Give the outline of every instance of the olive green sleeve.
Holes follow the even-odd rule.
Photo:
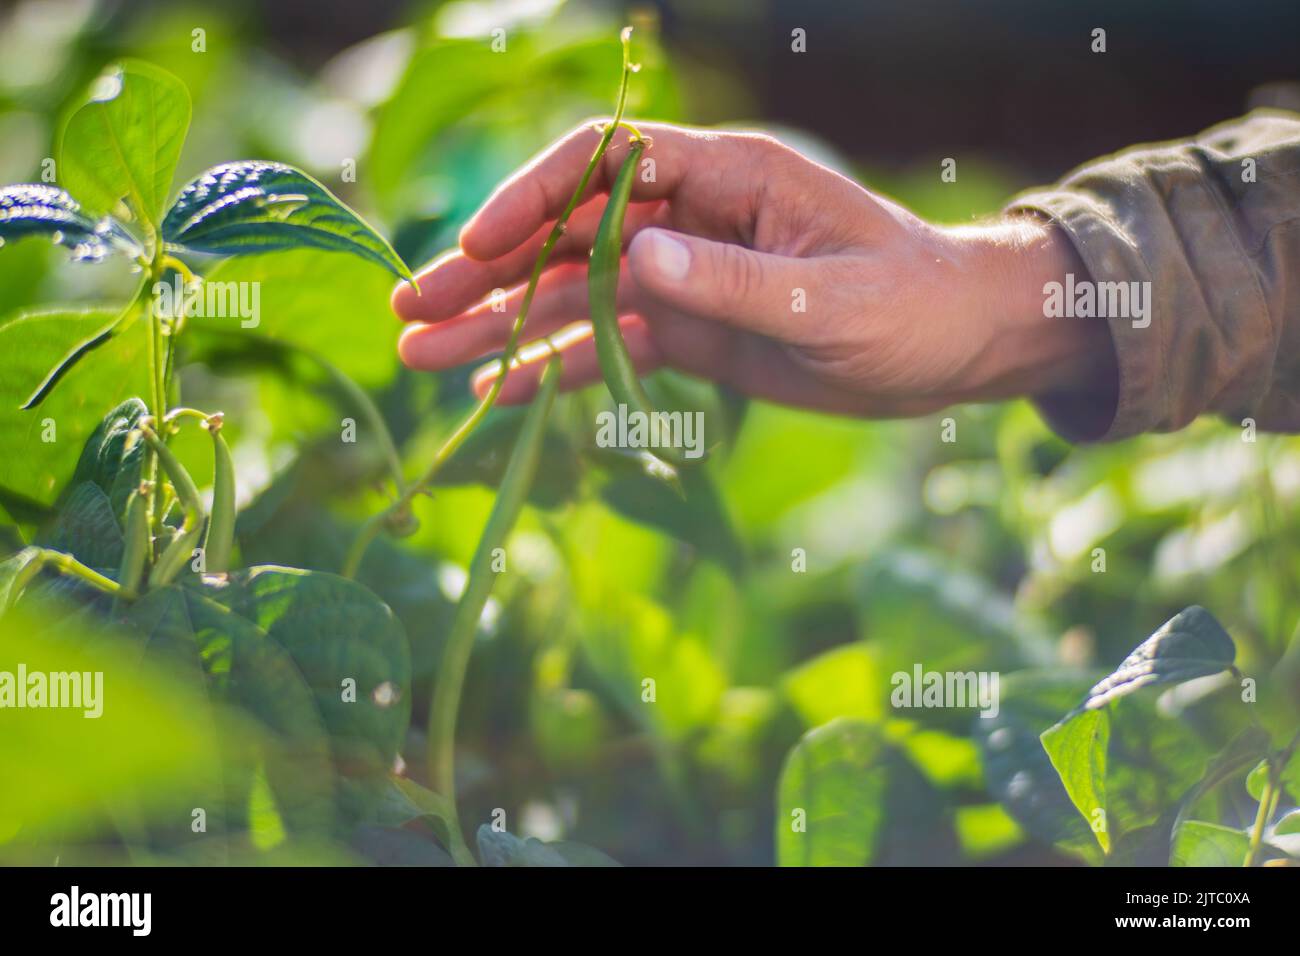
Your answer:
[[[1118,290],[1135,295],[1127,307],[1105,317],[1117,355],[1118,391],[1111,408],[1099,409],[1096,397],[1057,395],[1038,399],[1039,408],[1056,432],[1073,441],[1114,440],[1149,431],[1181,429],[1201,413],[1218,413],[1238,422],[1250,416],[1263,429],[1300,432],[1300,115],[1278,111],[1259,111],[1213,128],[1189,141],[1138,147],[1081,167],[1055,187],[1017,196],[1007,210],[1045,215],[1068,234],[1089,274],[1075,279],[1094,284],[1097,304]],[[1080,302],[1079,313],[1103,311]],[[1090,321],[1086,318],[1049,318],[1045,321]]]

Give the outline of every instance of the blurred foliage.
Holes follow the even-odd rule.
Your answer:
[[[1113,858],[1139,861],[1171,805],[1199,815],[1164,855],[1191,864],[1237,857],[1256,808],[1243,777],[1268,746],[1282,747],[1300,721],[1300,444],[1214,421],[1109,447],[1068,447],[1024,404],[952,409],[959,441],[941,442],[939,421],[861,423],[757,404],[663,373],[652,384],[658,398],[705,410],[717,447],[684,500],[592,447],[591,416],[609,400],[599,388],[560,399],[530,507],[510,541],[511,564],[482,617],[459,729],[462,816],[470,830],[504,812],[511,834],[480,830],[483,856],[517,866],[604,861],[568,844],[577,839],[626,864],[1100,863],[1102,848],[1038,740],[1145,637],[1187,604],[1208,607],[1237,642],[1236,668],[1259,681],[1258,704],[1244,705],[1221,683],[1181,697],[1148,690],[1118,704],[1109,717]],[[134,18],[127,5],[28,1],[0,17],[0,182],[38,181],[63,107],[113,57],[136,56],[179,74],[191,91],[195,118],[177,175],[245,156],[287,161],[310,171],[383,228],[408,262],[435,255],[499,180],[566,128],[607,111],[617,69],[616,20],[585,4],[419,4],[408,24],[341,52],[311,77],[277,59],[253,20],[180,4]],[[188,405],[223,409],[240,474],[240,563],[336,572],[358,523],[381,506],[382,454],[362,424],[356,445],[337,441],[341,420],[358,416],[318,364],[324,357],[370,390],[399,442],[407,474],[416,474],[469,403],[463,370],[431,379],[398,366],[384,269],[338,255],[307,250],[215,263],[208,278],[262,280],[262,325],[245,336],[197,325],[178,366]],[[0,858],[45,862],[76,858],[211,860],[204,847],[146,837],[150,819],[185,802],[227,721],[305,732],[332,712],[286,690],[281,713],[249,713],[236,687],[218,703],[183,701],[194,682],[131,671],[109,655],[116,715],[87,735],[0,713],[0,760],[8,783],[0,800]],[[247,841],[226,848],[228,861],[440,863],[438,795],[424,791],[422,715],[452,612],[519,419],[501,409],[449,465],[434,496],[418,501],[419,532],[372,548],[359,576],[390,607],[410,643],[414,725],[393,730],[398,774],[347,841],[293,818],[313,811],[306,770],[289,805],[274,748],[240,751],[238,799]],[[123,339],[113,361],[78,367],[55,395],[58,441],[43,444],[38,423],[12,411],[67,344],[108,319],[97,304],[124,298],[134,280],[121,266],[70,267],[58,251],[27,240],[0,251],[0,401],[0,546],[16,549],[40,535],[88,437],[108,407],[141,392],[137,343]],[[878,170],[793,133],[791,138],[925,214],[956,222],[993,211],[1022,184],[990,164],[964,160],[960,184],[917,170]],[[892,674],[930,670],[1002,673],[1000,713],[890,706]],[[691,120],[651,16],[639,17],[631,116]],[[92,653],[5,619],[0,662]],[[1217,790],[1191,789],[1240,728],[1261,725],[1249,764]],[[276,629],[276,603],[245,584],[225,601],[251,629],[235,645]],[[201,484],[212,480],[208,445],[182,433],[176,451]],[[87,312],[10,318],[56,295]],[[165,620],[193,595],[163,594],[148,611]],[[506,51],[492,52],[484,23],[507,28]],[[206,29],[206,52],[191,51],[194,26]],[[316,633],[337,629],[323,603]]]

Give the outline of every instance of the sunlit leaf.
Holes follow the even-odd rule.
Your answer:
[[[1235,644],[1212,614],[1198,606],[1191,606],[1178,613],[1130,653],[1113,673],[1092,688],[1081,706],[1085,709],[1095,709],[1146,686],[1177,683],[1218,673],[1232,666],[1235,655]]]
[[[1171,864],[1177,866],[1241,867],[1249,850],[1250,840],[1246,833],[1229,827],[1203,821],[1193,820],[1183,824],[1175,839],[1172,851]]]
[[[786,695],[806,726],[817,727],[837,717],[853,717],[877,721],[884,716],[887,682],[869,648],[859,643],[833,649],[801,665],[786,675],[782,682]]]
[[[60,138],[57,167],[62,185],[85,206],[98,214],[115,212],[123,199],[133,215],[157,227],[170,192],[175,169],[189,127],[191,110],[189,94],[182,83],[166,71],[134,59],[110,67],[93,83],[84,102],[68,118]]]
[[[1103,851],[1109,852],[1111,844],[1107,818],[1106,787],[1107,748],[1110,732],[1109,714],[1103,710],[1090,710],[1069,718],[1044,732],[1042,736],[1043,746],[1076,808],[1091,826]]]
[[[165,217],[162,230],[166,241],[184,250],[230,256],[308,247],[358,255],[380,265],[401,279],[412,280],[410,270],[383,237],[320,183],[302,171],[278,162],[244,161],[213,167],[186,185]]]
[[[33,390],[74,347],[117,320],[118,309],[66,309],[23,314],[0,326],[0,354],[5,355],[6,371],[0,378],[0,446],[7,450],[0,462],[0,488],[42,506],[51,504],[73,471],[84,443],[99,425],[105,412],[132,396],[148,394],[145,324],[129,323],[110,343],[94,352],[94,360],[78,363],[35,410],[20,409]]]
[[[239,311],[257,313],[249,317],[218,309],[189,317],[192,330],[223,333],[216,346],[229,339],[256,352],[268,338],[318,353],[362,386],[377,387],[389,383],[399,363],[394,345],[401,325],[388,307],[393,285],[390,275],[368,260],[311,249],[297,249],[279,253],[233,257],[220,262],[205,275],[205,285],[239,283],[231,288],[244,290]],[[197,341],[200,357],[208,343]]]
[[[778,863],[783,866],[862,866],[873,861],[884,818],[884,802],[888,769],[883,760],[884,746],[878,729],[860,720],[840,719],[806,733],[788,756],[778,784],[776,837]]]
[[[145,815],[170,804],[171,796],[186,789],[191,778],[207,774],[216,758],[215,745],[206,722],[207,705],[161,663],[145,665],[122,652],[122,642],[91,643],[84,637],[52,641],[42,620],[12,611],[0,619],[0,674],[15,675],[21,663],[29,674],[59,672],[84,674],[99,676],[97,705],[65,708],[0,708],[0,767],[4,768],[5,786],[0,788],[0,833],[11,834],[18,823],[37,830],[56,823],[67,832],[93,832],[104,829],[104,806],[121,801],[137,801],[138,810]],[[100,709],[99,716],[88,720],[84,714]]]

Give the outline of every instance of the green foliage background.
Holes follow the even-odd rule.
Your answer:
[[[650,384],[660,406],[706,409],[710,491],[680,500],[593,450],[591,421],[608,399],[601,387],[560,399],[534,491],[481,626],[459,724],[462,817],[471,830],[503,810],[511,832],[553,842],[547,849],[487,830],[478,847],[485,862],[604,862],[560,840],[584,843],[625,864],[905,864],[1102,862],[1239,862],[1257,807],[1245,774],[1300,724],[1300,445],[1268,434],[1244,443],[1239,424],[1202,420],[1181,433],[1079,449],[1055,439],[1028,405],[968,406],[914,422],[852,422],[744,401],[668,372]],[[129,54],[174,72],[192,92],[194,121],[177,170],[179,182],[216,163],[251,157],[305,168],[381,227],[408,263],[419,264],[453,243],[458,227],[500,179],[576,122],[607,112],[618,71],[617,20],[572,5],[514,25],[501,54],[446,10],[414,13],[410,25],[342,52],[311,77],[297,73],[246,23],[177,5],[154,17],[50,15],[38,47],[16,19],[6,26],[0,93],[0,182],[35,182],[53,149],[58,116],[110,59]],[[201,689],[166,672],[131,672],[128,705],[97,738],[28,720],[22,733],[0,733],[7,796],[0,797],[0,860],[140,860],[440,863],[437,796],[407,783],[424,780],[422,716],[452,612],[520,417],[500,408],[417,507],[418,533],[372,547],[359,577],[391,607],[411,644],[414,725],[403,731],[401,775],[369,822],[346,839],[294,821],[313,806],[276,804],[274,767],[250,758],[238,811],[247,831],[217,852],[202,841],[170,842],[140,828],[185,800],[214,746],[206,720],[276,722],[263,713],[208,714]],[[178,369],[188,405],[223,409],[240,474],[239,566],[270,564],[337,572],[359,522],[381,508],[382,454],[361,426],[358,445],[338,442],[340,420],[356,413],[315,364],[273,344],[304,347],[324,357],[374,394],[414,475],[470,404],[464,371],[430,378],[399,367],[384,268],[332,252],[299,250],[212,263],[207,279],[261,281],[263,325],[246,333],[198,325]],[[123,335],[111,355],[74,371],[56,393],[59,440],[50,446],[19,404],[59,356],[22,312],[54,300],[98,306],[127,298],[136,280],[125,263],[70,264],[64,251],[30,239],[0,250],[0,541],[4,554],[28,544],[70,476],[85,439],[114,404],[142,393],[141,343]],[[1150,688],[1108,706],[1107,716],[1106,840],[1091,833],[1075,787],[1060,781],[1039,738],[1162,622],[1193,603],[1210,609],[1236,641],[1236,668],[1258,682],[1258,703],[1244,705],[1236,678],[1201,684],[1177,697]],[[954,185],[923,169],[877,169],[790,130],[779,133],[925,215],[956,222],[992,212],[1025,183],[1014,170],[970,160]],[[743,100],[715,74],[703,88],[657,47],[653,22],[640,22],[630,117],[691,121],[701,99]],[[1001,713],[891,708],[891,674],[927,669],[1001,672]],[[40,625],[6,618],[0,661],[41,657]],[[202,487],[212,482],[205,438],[182,431],[175,448]],[[1234,745],[1241,749],[1220,787],[1193,790]],[[1279,811],[1300,801],[1293,761]],[[957,442],[940,442],[941,418],[955,420]],[[206,53],[190,50],[194,26],[206,29]],[[88,312],[88,332],[112,314]]]

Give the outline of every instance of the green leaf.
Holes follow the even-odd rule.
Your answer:
[[[316,352],[362,386],[377,388],[389,384],[399,364],[393,344],[402,325],[388,307],[393,285],[387,273],[367,260],[311,249],[300,249],[274,254],[242,256],[223,260],[206,274],[206,285],[237,282],[257,291],[258,314],[254,320],[197,314],[189,319],[190,330],[230,334],[212,337],[219,346],[236,339],[256,350],[264,349],[266,338]]]
[[[54,640],[46,619],[12,611],[0,620],[0,672],[14,674],[21,662],[29,673],[103,673],[99,701],[103,708],[98,718],[86,719],[86,708],[0,709],[0,767],[4,768],[5,785],[0,788],[0,833],[8,837],[20,825],[26,826],[28,838],[39,841],[41,829],[49,825],[64,827],[67,836],[105,831],[102,810],[107,803],[132,799],[145,817],[170,806],[174,795],[186,790],[190,780],[206,773],[216,756],[204,701],[161,660],[143,664],[122,652],[122,642],[91,642],[83,631]]]
[[[132,606],[126,619],[146,637],[146,649],[153,658],[187,659],[194,655],[212,697],[256,719],[269,733],[255,742],[257,749],[237,763],[247,770],[230,803],[247,813],[249,793],[255,782],[250,770],[262,764],[282,821],[291,833],[327,832],[334,818],[334,778],[326,732],[313,694],[289,654],[261,628],[205,596],[200,590],[172,586],[154,591]],[[237,752],[248,745],[223,727],[224,749]]]
[[[21,406],[21,410],[30,410],[39,406],[61,380],[81,361],[91,352],[108,343],[139,311],[138,291],[130,303],[107,325],[75,345],[70,350],[46,375],[27,399]]]
[[[562,855],[542,842],[534,838],[521,839],[506,831],[497,832],[485,824],[479,827],[476,835],[481,865],[493,867],[564,867],[569,864]]]
[[[880,551],[861,571],[857,592],[880,666],[884,674],[912,673],[916,662],[924,662],[924,671],[1009,671],[1029,663],[1043,665],[1050,660],[1050,645],[1039,622],[1019,611],[1005,593],[981,573],[957,566],[950,558],[932,551],[910,547],[892,547]],[[924,714],[913,711],[917,718],[933,723],[961,715],[941,709]],[[960,727],[966,727],[963,714]]]
[[[390,216],[403,212],[401,198],[408,192],[418,159],[429,152],[426,147],[442,131],[479,110],[486,96],[518,85],[518,75],[500,68],[499,56],[475,40],[442,40],[416,51],[396,89],[379,110],[366,167],[371,170],[372,188]]]
[[[386,827],[400,827],[416,820],[422,820],[430,824],[442,840],[447,840],[449,822],[454,816],[453,810],[443,796],[404,777],[391,776],[381,798],[372,809],[367,822]]]
[[[166,241],[185,250],[228,256],[306,247],[352,253],[383,266],[399,278],[414,282],[409,268],[377,232],[319,182],[303,172],[285,164],[260,161],[245,161],[215,166],[186,185],[165,217],[162,230]]]
[[[1092,687],[1080,709],[1095,709],[1146,686],[1177,683],[1218,673],[1232,666],[1235,655],[1235,645],[1220,623],[1206,609],[1194,605],[1178,613],[1130,653],[1113,673]]]
[[[124,526],[127,500],[142,480],[145,444],[134,435],[141,419],[148,415],[148,409],[140,398],[129,398],[107,414],[87,440],[79,459],[70,484],[74,488],[84,482],[93,483],[104,492],[119,523]]]
[[[69,554],[88,567],[99,569],[116,569],[121,561],[124,543],[123,534],[108,496],[93,482],[82,482],[73,486],[52,527],[36,540],[38,545]]]
[[[780,866],[861,866],[871,863],[875,855],[884,818],[885,791],[888,784],[883,742],[877,729],[864,721],[843,717],[806,733],[788,755],[778,783],[776,834],[777,858]]]
[[[131,396],[148,393],[145,323],[131,323],[106,346],[98,350],[93,362],[83,362],[68,371],[59,388],[47,395],[38,410],[19,409],[37,385],[72,348],[117,319],[118,309],[64,310],[24,314],[0,326],[0,354],[5,355],[6,369],[0,380],[0,445],[7,453],[0,457],[0,488],[38,506],[50,505],[71,476],[84,443],[100,424],[105,409],[114,407]]]
[[[0,188],[0,247],[12,241],[32,236],[44,236],[71,250],[73,259],[79,261],[99,261],[112,251],[118,251],[133,257],[141,254],[140,248],[129,235],[108,217],[96,221],[82,212],[79,204],[64,190],[49,185],[22,184]]]
[[[877,661],[865,643],[855,643],[830,650],[792,670],[782,680],[783,689],[795,710],[809,727],[819,726],[837,717],[855,717],[875,721],[883,718],[885,699],[880,688],[888,686],[887,677],[880,673]]]
[[[341,773],[355,784],[345,796],[345,813],[361,813],[380,796],[409,723],[411,700],[409,652],[405,632],[389,608],[363,586],[332,574],[275,567],[258,567],[232,573],[220,582],[208,578],[205,594],[258,626],[290,655],[315,696],[316,705],[329,732],[335,763]]]
[[[449,867],[455,864],[447,852],[426,837],[412,830],[365,825],[357,828],[350,841],[352,848],[370,862],[379,866],[408,867]]]
[[[681,740],[714,722],[726,685],[726,678],[702,641],[694,635],[678,631],[673,617],[662,607],[641,594],[600,583],[599,589],[583,596],[584,612],[580,634],[584,660],[625,716],[655,734],[670,740]],[[646,678],[655,681],[655,704],[648,707],[643,698]]]
[[[1109,714],[1103,710],[1089,710],[1071,717],[1044,732],[1041,737],[1043,746],[1075,806],[1092,828],[1103,851],[1109,852],[1111,844],[1107,817],[1106,788],[1107,749],[1110,732]]]
[[[191,118],[190,96],[182,83],[167,72],[140,61],[129,60],[110,67],[92,85],[86,100],[68,119],[60,135],[58,167],[63,185],[88,208],[99,214],[115,212],[124,199],[131,213],[154,228],[160,221]]]
[[[1136,827],[1119,835],[1114,850],[1107,861],[1107,865],[1140,866],[1169,866],[1175,836],[1187,814],[1192,811],[1200,800],[1225,780],[1233,778],[1268,748],[1268,734],[1260,727],[1248,727],[1236,736],[1214,757],[1201,776],[1176,803],[1166,808],[1154,824]],[[1116,774],[1116,785],[1124,785],[1124,774]]]
[[[1278,836],[1300,834],[1300,810],[1294,810],[1287,814],[1276,824],[1274,832]]]
[[[16,585],[26,569],[40,557],[40,549],[36,547],[29,547],[23,549],[0,563],[0,617],[6,611],[14,599],[18,596],[15,592]]]
[[[476,835],[481,865],[495,867],[616,867],[621,865],[599,850],[574,841],[543,842],[531,837],[522,839],[506,831],[497,832],[487,825],[481,825]]]
[[[1300,747],[1291,754],[1288,764],[1283,768],[1280,778],[1281,786],[1293,800],[1300,801]],[[1262,760],[1252,770],[1246,780],[1247,791],[1254,800],[1259,801],[1262,797],[1264,786],[1267,780],[1269,766],[1267,760]]]
[[[1213,823],[1192,820],[1184,823],[1175,838],[1171,856],[1171,866],[1227,867],[1241,867],[1249,850],[1250,840],[1245,832]]]

